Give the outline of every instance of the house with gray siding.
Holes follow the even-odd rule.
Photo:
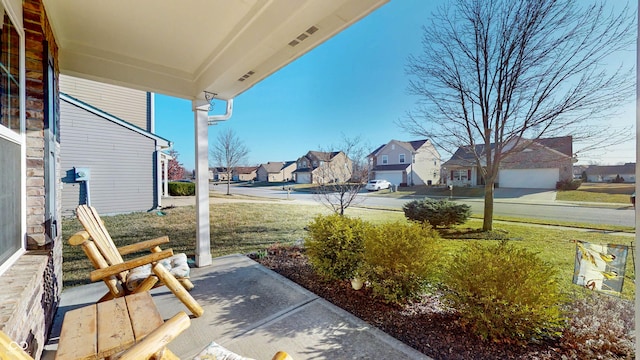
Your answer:
[[[62,214],[66,216],[72,215],[77,205],[88,203],[104,214],[151,210],[161,206],[162,168],[161,162],[164,155],[161,151],[169,148],[171,142],[122,119],[66,94],[62,93],[60,98],[62,194]],[[84,181],[75,175],[80,171],[84,171],[88,176]]]

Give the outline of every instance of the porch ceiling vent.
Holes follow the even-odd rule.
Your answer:
[[[240,81],[241,81],[241,82],[245,80],[251,76],[251,75],[255,74],[255,72],[251,70],[252,71],[249,71],[237,80]]]
[[[304,32],[299,35],[294,39],[288,43],[289,46],[294,47],[312,35],[319,30],[317,26],[312,26],[309,28]]]

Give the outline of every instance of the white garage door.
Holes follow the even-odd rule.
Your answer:
[[[500,188],[524,188],[555,189],[556,184],[559,180],[559,168],[542,168],[540,169],[506,169],[500,170],[498,182]]]
[[[382,179],[386,180],[395,185],[398,185],[403,182],[403,178],[402,173],[401,171],[377,171],[375,175],[376,179]]]
[[[307,184],[311,183],[311,174],[309,173],[296,173],[296,183],[300,183]]]

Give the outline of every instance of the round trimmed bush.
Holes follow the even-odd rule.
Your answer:
[[[430,226],[416,223],[395,222],[369,227],[367,231],[365,242],[364,261],[363,270],[365,279],[369,282],[374,294],[389,303],[402,304],[409,300],[417,297],[422,293],[424,286],[439,268],[440,251],[439,236]]]
[[[498,342],[526,343],[533,339],[549,336],[559,336],[566,320],[561,308],[566,299],[556,281],[557,271],[552,265],[541,260],[535,253],[514,246],[506,241],[502,241],[498,244],[486,245],[477,242],[471,243],[453,257],[443,276],[444,283],[449,290],[446,296],[452,307],[459,311],[463,325],[472,329],[483,338]]]
[[[309,260],[317,273],[328,279],[340,280],[352,278],[360,267],[362,262],[365,231],[369,224],[359,219],[333,214],[326,216],[322,215],[318,216],[308,225],[309,235],[305,241],[306,250]]]

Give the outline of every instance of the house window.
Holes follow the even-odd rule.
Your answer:
[[[318,162],[317,161],[313,161],[313,167],[317,167],[318,166]]]
[[[399,154],[399,162],[400,164],[404,164],[405,162],[405,154]]]
[[[388,164],[388,155],[382,155],[381,160],[382,160],[382,164]]]
[[[2,111],[0,115],[0,174],[0,208],[3,214],[0,218],[0,274],[10,265],[11,259],[15,257],[23,247],[22,198],[21,173],[22,175],[22,150],[25,145],[22,134],[24,125],[21,106],[23,90],[21,86],[21,75],[24,71],[20,66],[21,53],[20,48],[23,41],[14,24],[9,17],[9,12],[4,10],[0,4],[1,13],[4,14],[2,27],[0,31],[0,107]]]
[[[463,169],[459,170],[452,170],[451,173],[451,179],[455,181],[457,181],[466,182],[468,179],[468,170],[466,169]]]

